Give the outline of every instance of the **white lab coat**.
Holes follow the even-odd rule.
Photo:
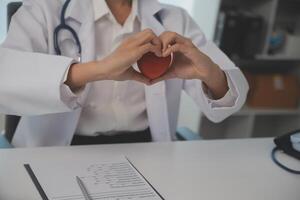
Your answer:
[[[53,31],[60,22],[60,13],[64,0],[24,0],[23,5],[13,18],[7,38],[0,48],[0,112],[8,114],[23,115],[12,142],[16,147],[69,145],[74,134],[82,109],[80,105],[84,105],[84,94],[88,94],[88,85],[80,98],[70,95],[66,97],[61,92],[61,86],[64,80],[64,75],[73,61],[72,54],[77,49],[69,48],[63,56],[56,56],[53,46]],[[235,88],[236,100],[232,106],[213,108],[202,88],[202,82],[198,80],[182,80],[178,79],[163,81],[157,84],[145,88],[147,110],[150,129],[154,141],[171,141],[175,136],[181,91],[185,90],[195,101],[199,106],[204,114],[212,121],[217,122],[221,121],[241,108],[245,101],[248,90],[248,85],[242,73],[212,42],[207,41],[198,27],[184,10],[173,6],[164,5],[155,0],[140,0],[138,16],[141,22],[142,29],[150,28],[158,35],[167,30],[174,31],[191,38],[196,45],[224,70]],[[67,23],[75,29],[79,36],[82,46],[82,62],[95,61],[95,34],[92,1],[88,0],[72,0],[66,14]],[[71,37],[66,34],[61,34],[59,40],[62,44]],[[154,15],[157,11],[163,23],[163,27]]]

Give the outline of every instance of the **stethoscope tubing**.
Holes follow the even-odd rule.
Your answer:
[[[63,6],[61,13],[60,20],[60,24],[55,28],[53,36],[54,42],[54,48],[57,55],[62,55],[61,48],[60,50],[59,43],[59,33],[64,30],[66,30],[70,32],[73,38],[74,39],[78,49],[78,52],[79,60],[81,60],[82,47],[81,46],[80,40],[76,32],[73,28],[66,24],[65,19],[65,14],[68,7],[71,1],[72,0],[66,0],[66,1]]]
[[[272,150],[271,155],[271,157],[274,163],[281,168],[286,171],[290,173],[300,175],[300,171],[299,171],[292,169],[291,169],[283,164],[279,162],[279,161],[276,156],[277,151],[281,150],[277,147],[276,147]]]

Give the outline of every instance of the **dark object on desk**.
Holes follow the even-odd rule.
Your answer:
[[[233,59],[246,58],[254,58],[256,54],[260,53],[262,46],[264,26],[264,21],[262,17],[249,13],[241,12],[233,9],[221,12],[218,17],[217,28],[215,37],[215,41],[220,47],[229,57]]]
[[[274,144],[275,142],[276,146],[272,151],[271,155],[272,159],[276,165],[277,165],[281,168],[291,173],[300,175],[300,171],[299,171],[292,169],[291,169],[283,164],[277,159],[276,154],[277,151],[282,151],[286,154],[299,160],[300,160],[300,135],[300,130],[297,130],[281,136],[280,136],[274,139]]]
[[[92,199],[89,194],[82,180],[77,176],[76,175],[76,180],[80,188],[85,199],[86,200],[92,200]]]
[[[296,130],[284,135],[278,137],[274,139],[274,142],[278,148],[278,149],[282,150],[285,153],[299,160],[300,160],[300,151],[299,151],[293,147],[293,142],[299,146],[300,146],[300,142],[294,141],[291,140],[291,136],[298,134],[298,135],[300,134],[300,130]],[[298,139],[300,139],[299,136]]]
[[[5,135],[9,142],[11,142],[14,135],[16,129],[20,120],[20,117],[18,116],[7,115],[5,119]],[[8,28],[12,17],[16,12],[22,5],[22,2],[12,2],[7,5],[7,30]]]
[[[38,191],[43,200],[49,200],[46,194],[38,180],[31,167],[29,164],[24,164],[24,166],[33,183]]]

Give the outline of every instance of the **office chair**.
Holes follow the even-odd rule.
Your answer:
[[[4,135],[4,134],[0,132],[0,149],[5,148],[12,148],[12,146],[8,141]]]
[[[12,17],[21,6],[22,4],[22,2],[12,2],[8,4],[7,7],[7,30],[8,30],[10,22],[11,22],[11,19]]]
[[[16,129],[20,120],[20,117],[18,116],[6,115],[5,120],[5,137],[7,138],[8,142],[11,142],[14,135]],[[12,17],[20,7],[22,4],[22,2],[12,2],[7,5],[7,30],[8,28]]]
[[[184,127],[179,127],[178,129],[177,127],[176,133],[177,139],[180,141],[187,141],[196,140],[200,140],[202,139],[200,135],[201,134],[198,134],[189,129],[190,128]]]

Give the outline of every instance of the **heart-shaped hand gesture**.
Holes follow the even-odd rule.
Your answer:
[[[189,38],[186,38],[174,32],[163,32],[159,37],[162,43],[162,56],[167,57],[174,53],[174,58],[172,66],[168,70],[165,74],[157,79],[152,81],[152,84],[163,80],[176,78],[185,79],[199,79],[205,82],[209,82],[208,78],[209,79],[214,71],[215,69],[220,71],[218,66],[206,55],[199,50],[193,43]]]
[[[228,90],[228,85],[227,80],[225,74],[216,63],[215,63],[205,54],[199,50],[199,48],[194,45],[191,39],[182,36],[174,32],[163,32],[159,37],[162,43],[162,56],[167,57],[173,53],[174,58],[172,66],[168,70],[164,75],[155,80],[151,82],[153,84],[160,81],[164,80],[177,78],[184,79],[197,79],[201,80],[207,86],[211,93],[214,99],[218,99],[224,96]]]
[[[198,79],[203,81],[208,87],[215,98],[220,98],[225,94],[228,89],[225,73],[207,56],[203,53],[193,44],[191,40],[173,32],[165,32],[157,37],[152,30],[147,29],[135,34],[123,41],[121,45],[112,53],[103,59],[98,61],[86,63],[75,64],[71,66],[66,83],[72,88],[80,88],[89,82],[101,80],[115,80],[117,81],[132,80],[138,81],[148,85],[156,83],[163,80],[176,78],[185,79]],[[137,61],[142,74],[134,70],[132,66]]]

